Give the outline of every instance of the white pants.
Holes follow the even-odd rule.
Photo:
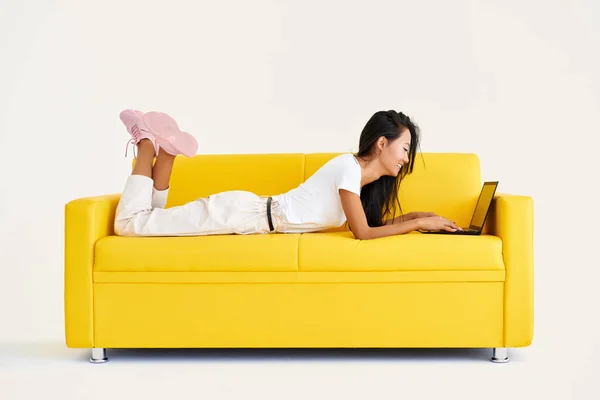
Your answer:
[[[153,188],[153,179],[140,175],[132,175],[127,178],[126,184],[117,208],[114,226],[115,234],[123,236],[193,236],[223,234],[239,234],[270,233],[267,215],[267,197],[261,197],[249,191],[227,191],[194,200],[183,205],[165,209],[168,190],[158,191]],[[285,227],[280,206],[274,196],[271,206],[272,221],[275,231],[284,231]]]

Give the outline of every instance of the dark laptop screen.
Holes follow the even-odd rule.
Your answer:
[[[482,228],[486,218],[487,213],[495,192],[497,186],[497,182],[486,182],[484,185],[471,221],[470,228]]]

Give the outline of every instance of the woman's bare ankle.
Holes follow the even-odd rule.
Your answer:
[[[177,156],[167,153],[162,147],[159,147],[158,157],[166,158],[166,159],[170,158],[173,159]]]
[[[152,166],[154,159],[155,150],[154,145],[150,140],[145,138],[140,140],[137,144],[138,152],[133,170],[131,175],[142,175],[147,177],[152,178]]]
[[[175,156],[168,153],[161,148],[159,148],[159,153],[154,164],[152,172],[154,181],[154,186],[156,190],[165,190],[169,188],[170,178],[174,164]]]
[[[139,154],[146,153],[148,153],[154,155],[155,153],[155,147],[151,140],[146,138],[142,138],[137,144],[138,152],[138,156],[139,158]]]

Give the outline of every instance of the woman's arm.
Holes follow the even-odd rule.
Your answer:
[[[416,218],[409,220],[400,221],[394,224],[384,225],[380,227],[369,227],[367,221],[365,213],[361,203],[360,196],[344,189],[340,189],[339,192],[343,209],[349,224],[356,239],[365,240],[408,233],[415,230],[420,229],[420,219]]]
[[[391,225],[396,224],[414,219],[414,217],[410,216],[410,212],[409,214],[402,215],[394,218],[392,219],[385,220],[384,223],[386,225]]]
[[[365,240],[374,239],[384,237],[404,234],[409,233],[416,230],[421,229],[420,223],[421,219],[417,218],[411,220],[399,222],[395,224],[385,225],[378,227],[369,227],[367,231],[358,239]]]
[[[437,216],[435,213],[431,212],[409,212],[409,213],[384,221],[385,225],[397,224],[401,222],[409,221],[412,220],[420,218],[424,218],[433,216]]]
[[[403,234],[422,229],[427,230],[438,230],[455,231],[459,229],[453,222],[432,213],[423,213],[426,214],[434,214],[426,217],[419,217],[408,220],[402,220],[397,223],[384,225],[379,227],[370,227],[367,222],[366,216],[361,202],[360,195],[340,188],[339,192],[343,209],[349,224],[356,239],[365,240]]]

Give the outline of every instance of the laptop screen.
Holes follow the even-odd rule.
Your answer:
[[[470,224],[470,228],[482,228],[486,218],[489,208],[494,196],[498,182],[485,182],[479,198]]]

